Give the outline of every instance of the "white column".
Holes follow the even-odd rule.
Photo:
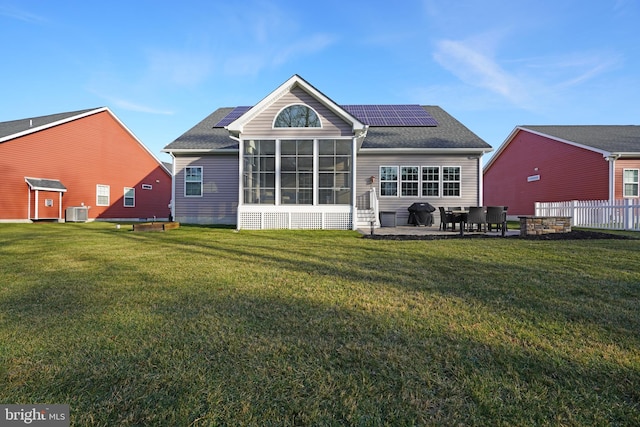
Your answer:
[[[357,146],[357,141],[356,137],[352,137],[352,148],[351,152],[352,160],[352,169],[351,198],[352,226],[352,230],[357,230],[357,206],[356,208],[357,200],[356,190],[357,178],[357,158],[356,154]]]

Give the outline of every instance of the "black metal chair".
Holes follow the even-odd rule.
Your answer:
[[[478,231],[486,231],[487,222],[485,208],[483,207],[469,207],[467,217],[467,230],[471,232],[475,224],[477,227]]]
[[[488,206],[486,214],[486,221],[489,231],[493,230],[492,229],[492,225],[495,224],[496,226],[496,230],[501,230],[503,237],[507,230],[506,215],[506,211],[504,206]]]

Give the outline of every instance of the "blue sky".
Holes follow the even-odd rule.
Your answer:
[[[5,121],[107,105],[160,160],[170,160],[160,150],[220,106],[254,105],[291,76],[297,73],[339,104],[419,104],[440,106],[497,149],[517,124],[640,124],[640,2],[636,0],[558,0],[516,1],[472,0],[334,1],[209,1],[118,0],[102,1],[0,0],[0,50],[3,60],[0,69],[0,121]]]

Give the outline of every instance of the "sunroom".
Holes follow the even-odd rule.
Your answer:
[[[240,177],[237,229],[353,229],[355,206],[355,154],[367,128],[338,107],[326,101],[323,109],[315,108],[300,102],[288,103],[274,115],[269,129],[256,130],[237,122],[231,122],[227,129],[238,132]],[[349,120],[350,135],[335,127],[335,114],[343,115],[342,120]],[[247,123],[252,117],[249,110],[241,118]],[[359,127],[358,137],[352,130]]]

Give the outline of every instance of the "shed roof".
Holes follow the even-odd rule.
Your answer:
[[[55,191],[62,192],[66,192],[67,188],[58,180],[54,179],[50,179],[36,178],[25,177],[25,181],[29,186],[33,190]]]

